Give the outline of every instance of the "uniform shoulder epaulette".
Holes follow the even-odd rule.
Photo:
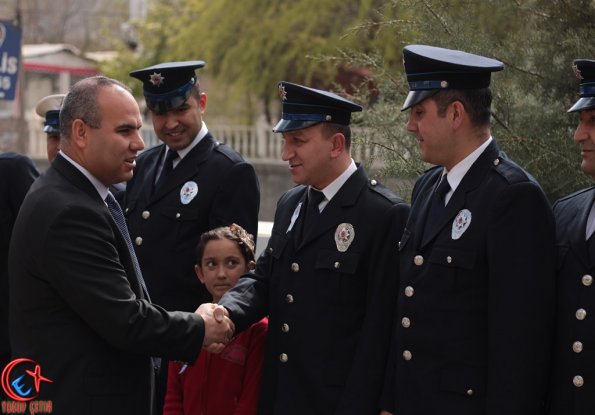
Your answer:
[[[576,197],[582,194],[593,190],[595,188],[591,187],[587,187],[579,190],[567,195],[562,197],[555,202],[555,204],[563,203],[564,202],[568,200]]]
[[[218,141],[217,140],[214,150],[222,154],[232,161],[235,162],[241,162],[245,161],[241,155],[236,151],[227,145]]]
[[[506,157],[501,155],[492,162],[494,167],[494,171],[500,175],[510,184],[512,184],[530,181],[535,182],[537,181],[518,165],[514,162]]]
[[[368,188],[382,196],[393,203],[400,203],[404,201],[397,196],[390,190],[375,179],[368,179]]]

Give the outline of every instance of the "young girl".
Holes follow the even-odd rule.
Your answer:
[[[194,365],[187,366],[171,362],[169,365],[167,390],[164,407],[164,415],[242,415],[256,414],[260,389],[261,372],[267,326],[267,319],[265,318],[240,334],[226,346],[220,354],[212,354],[203,349]],[[194,268],[198,277],[212,296],[214,304],[218,302],[226,291],[233,287],[242,274],[250,271],[255,267],[254,254],[254,243],[251,236],[239,225],[233,224],[228,227],[222,227],[203,233],[197,247],[197,263]]]

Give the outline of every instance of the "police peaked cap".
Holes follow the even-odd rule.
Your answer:
[[[575,103],[567,112],[573,112],[595,108],[595,60],[578,59],[573,62],[573,70],[576,76],[580,79],[579,92],[579,99]]]
[[[130,72],[130,76],[138,79],[143,82],[143,91],[147,106],[152,112],[162,113],[179,107],[186,102],[197,79],[195,69],[201,68],[205,66],[205,61],[191,61],[169,62],[159,64]]]
[[[452,50],[438,47],[423,45],[408,45],[403,50],[403,60],[410,91],[402,107],[403,111],[434,95],[444,89],[481,89],[489,86],[492,72],[504,70],[504,64],[497,60],[457,50]]]
[[[66,95],[64,94],[56,94],[47,96],[41,99],[36,106],[35,111],[41,117],[45,118],[43,132],[48,133],[59,133],[59,113],[64,99]]]
[[[284,132],[306,128],[322,122],[334,123],[344,125],[349,125],[351,120],[351,113],[362,111],[362,107],[352,102],[333,93],[283,81],[278,84],[279,95],[282,102],[282,118],[273,129],[274,132]]]

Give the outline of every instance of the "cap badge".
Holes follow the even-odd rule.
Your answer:
[[[192,181],[187,181],[182,187],[180,191],[180,200],[182,204],[186,205],[190,203],[194,199],[198,192],[198,186],[196,182]]]
[[[576,64],[574,64],[573,63],[572,68],[576,77],[580,80],[584,79],[582,75],[580,70]]]
[[[153,86],[159,86],[164,83],[165,78],[159,73],[154,72],[154,73],[149,76],[149,80]]]
[[[457,215],[452,224],[452,229],[451,236],[453,240],[459,239],[468,228],[471,224],[472,214],[468,209],[462,209]]]
[[[346,223],[341,223],[337,228],[335,234],[335,240],[338,252],[345,252],[349,247],[353,241],[355,237],[355,233],[353,225]]]
[[[283,101],[287,100],[287,93],[286,93],[284,85],[279,85],[279,96]]]

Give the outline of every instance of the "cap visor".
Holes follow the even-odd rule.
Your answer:
[[[583,97],[578,100],[571,108],[566,111],[569,112],[575,112],[588,109],[592,109],[595,108],[595,97]]]
[[[302,129],[307,128],[316,124],[320,123],[322,121],[315,121],[293,120],[289,120],[281,119],[273,129],[272,131],[276,133],[284,132]]]
[[[439,89],[433,89],[431,90],[422,90],[410,91],[402,107],[401,111],[404,111],[417,104],[430,97],[434,95],[440,91]]]
[[[46,125],[43,130],[44,133],[59,133],[59,129],[55,127],[50,125]]]

